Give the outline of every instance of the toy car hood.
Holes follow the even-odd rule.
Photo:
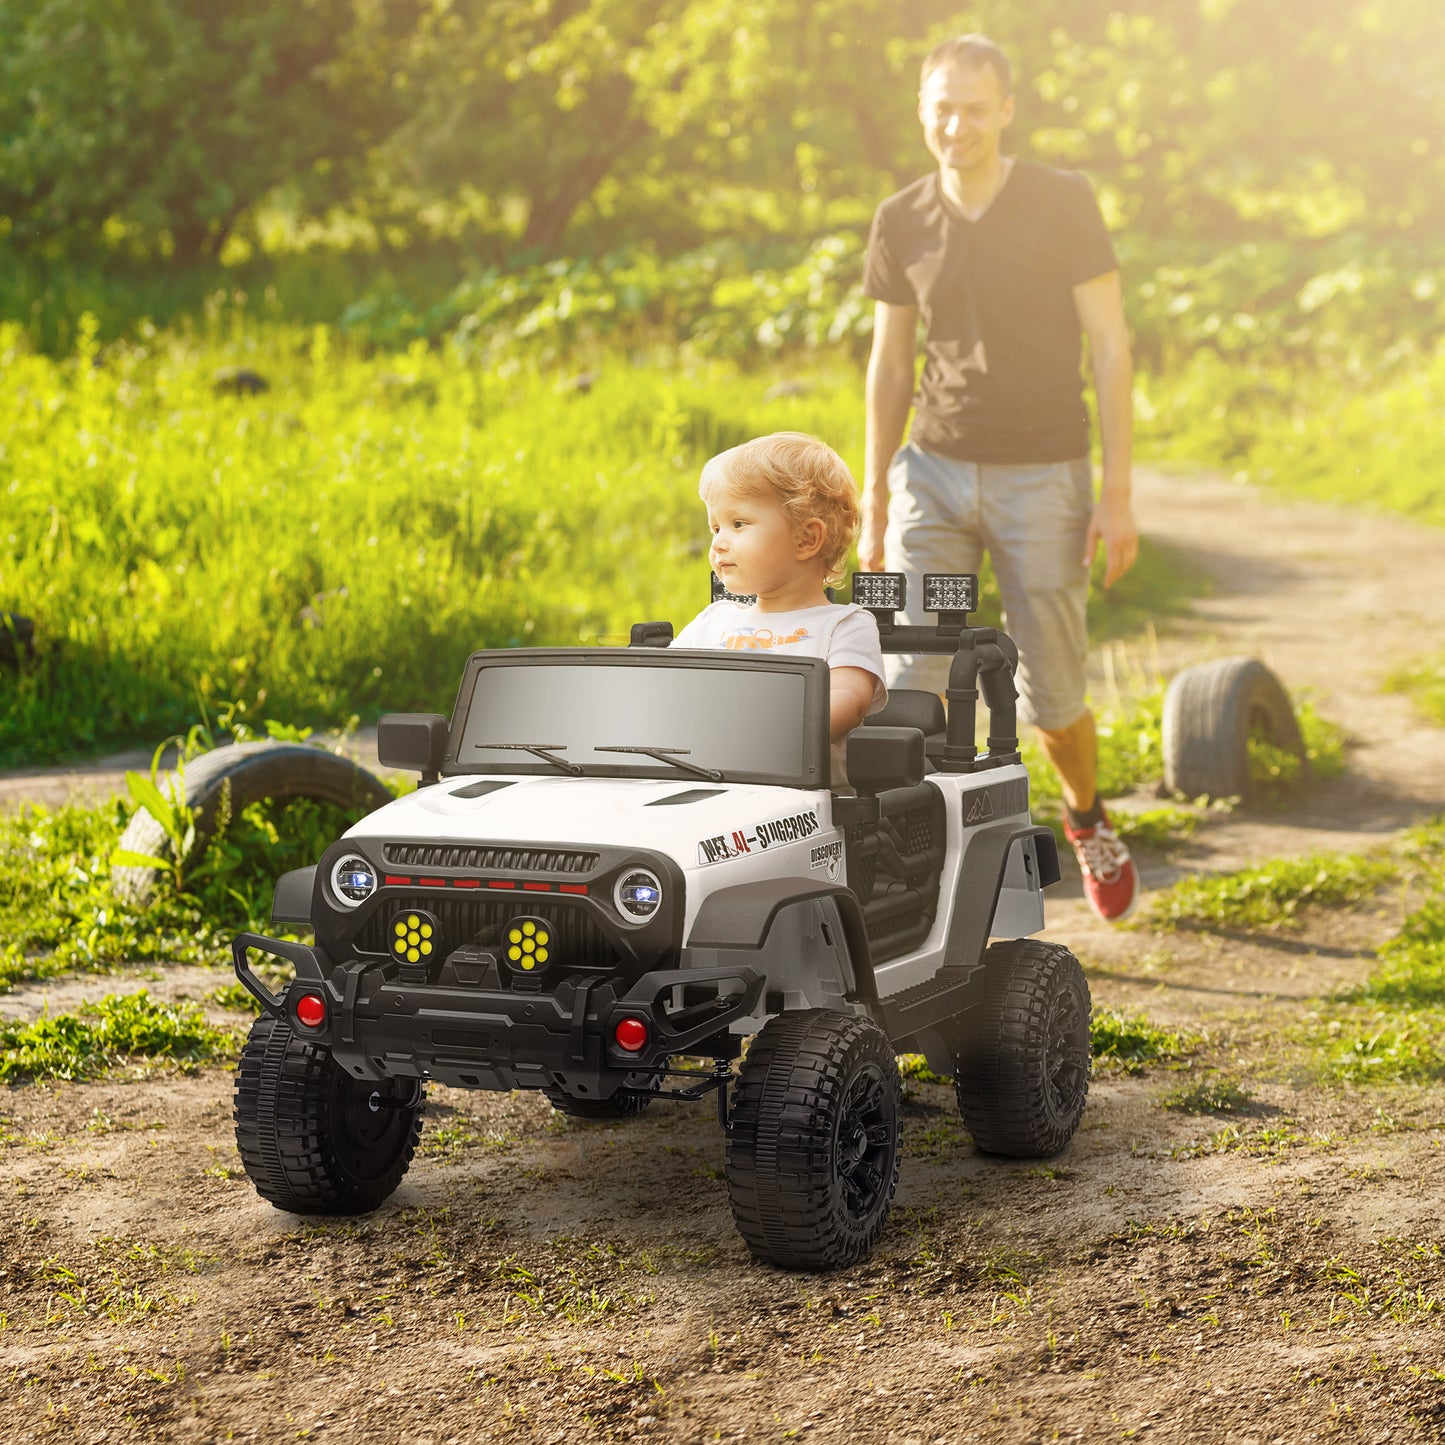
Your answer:
[[[712,784],[700,779],[669,780],[511,776],[487,778],[450,777],[368,814],[346,836],[470,843],[500,840],[518,843],[594,845],[628,843],[665,852],[688,868],[733,856],[742,841],[750,853],[788,842],[801,842],[830,828],[829,793],[762,785]]]

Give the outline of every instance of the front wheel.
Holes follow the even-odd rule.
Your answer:
[[[240,1059],[233,1099],[237,1145],[244,1167],[259,1193],[278,1207],[297,1214],[361,1214],[375,1209],[395,1191],[411,1163],[420,1131],[425,1098],[419,1083],[403,1080],[381,1083],[351,1078],[324,1049],[296,1035],[289,1022],[263,1015],[255,1021]]]
[[[984,997],[980,1006],[970,1014],[956,1058],[955,1081],[958,1108],[979,1150],[1014,1157],[1045,1157],[1059,1152],[1071,1139],[1081,1119],[1087,1095],[1091,1061],[1090,1028],[1091,1002],[1087,982],[1076,957],[1066,948],[1029,939],[996,942],[985,953]]]
[[[768,1023],[749,1048],[734,1091],[726,1155],[727,1183],[735,1222],[752,1255],[788,1269],[823,1270],[854,1264],[870,1254],[886,1223],[898,1178],[901,1086],[896,1060],[886,1035],[870,1020],[842,1012],[819,1010],[779,1016]]]

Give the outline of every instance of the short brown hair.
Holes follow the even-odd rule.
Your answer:
[[[753,439],[716,455],[703,468],[698,491],[704,502],[718,485],[731,487],[744,495],[774,495],[796,532],[812,517],[824,523],[824,540],[819,554],[826,567],[825,583],[835,585],[844,579],[843,567],[849,550],[858,536],[861,520],[856,483],[845,462],[831,447],[809,435],[797,432],[780,432]]]
[[[994,71],[999,83],[1002,98],[1006,99],[1012,92],[1011,65],[1005,53],[997,43],[982,33],[975,32],[948,39],[935,46],[923,60],[920,77],[920,88],[934,70],[952,63],[972,70],[986,66]]]

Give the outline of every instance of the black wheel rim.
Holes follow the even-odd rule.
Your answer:
[[[1047,1084],[1050,1104],[1057,1117],[1066,1118],[1072,1114],[1086,1082],[1089,1063],[1088,1023],[1076,990],[1063,987],[1055,992],[1051,1002],[1047,1027]]]
[[[851,1079],[840,1113],[835,1154],[835,1170],[843,1209],[854,1221],[867,1221],[886,1200],[896,1145],[896,1128],[889,1105],[889,1091],[884,1073],[877,1065],[868,1064]]]
[[[354,1080],[337,1072],[331,1098],[332,1145],[340,1163],[353,1178],[362,1181],[373,1180],[387,1173],[395,1164],[413,1121],[413,1109],[408,1102],[411,1091],[390,1082],[382,1084]]]

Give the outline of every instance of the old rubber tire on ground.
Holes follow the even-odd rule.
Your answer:
[[[896,1187],[900,1158],[901,1081],[892,1047],[883,1032],[869,1019],[836,1011],[816,1010],[775,1017],[751,1043],[732,1096],[725,1160],[729,1195],[736,1225],[754,1257],[789,1269],[822,1270],[850,1265],[868,1256],[884,1228]]]
[[[1161,724],[1165,789],[1188,797],[1237,798],[1248,800],[1256,790],[1249,757],[1249,741],[1255,738],[1305,761],[1304,744],[1288,693],[1272,671],[1256,659],[1232,656],[1182,670],[1166,690]]]
[[[408,1169],[417,1144],[425,1105],[421,1084],[407,1080],[379,1083],[351,1078],[322,1047],[298,1037],[289,1023],[264,1014],[254,1022],[240,1059],[233,1096],[237,1144],[245,1169],[259,1193],[277,1207],[297,1214],[352,1215],[372,1211],[394,1192]]]
[[[605,1100],[578,1099],[558,1089],[548,1089],[543,1092],[557,1112],[572,1117],[593,1120],[617,1120],[636,1117],[653,1103],[650,1095],[621,1089]]]
[[[955,1084],[958,1107],[979,1151],[1014,1157],[1046,1157],[1060,1151],[1071,1139],[1081,1119],[1087,1095],[1091,1060],[1089,990],[1079,962],[1067,948],[1027,938],[997,942],[986,951],[982,1005],[969,1015],[956,1059]]]
[[[199,854],[216,831],[227,793],[229,814],[233,817],[252,804],[268,798],[280,802],[306,798],[364,812],[372,810],[391,800],[391,793],[375,775],[348,758],[306,744],[260,741],[225,745],[186,762],[181,769],[186,807],[197,811],[191,853]],[[119,841],[118,848],[147,856],[169,857],[172,844],[160,822],[144,806],[135,812]],[[111,872],[116,892],[135,903],[143,903],[152,889],[158,870],[142,866],[118,865]],[[174,772],[160,784],[165,796],[173,797]]]

